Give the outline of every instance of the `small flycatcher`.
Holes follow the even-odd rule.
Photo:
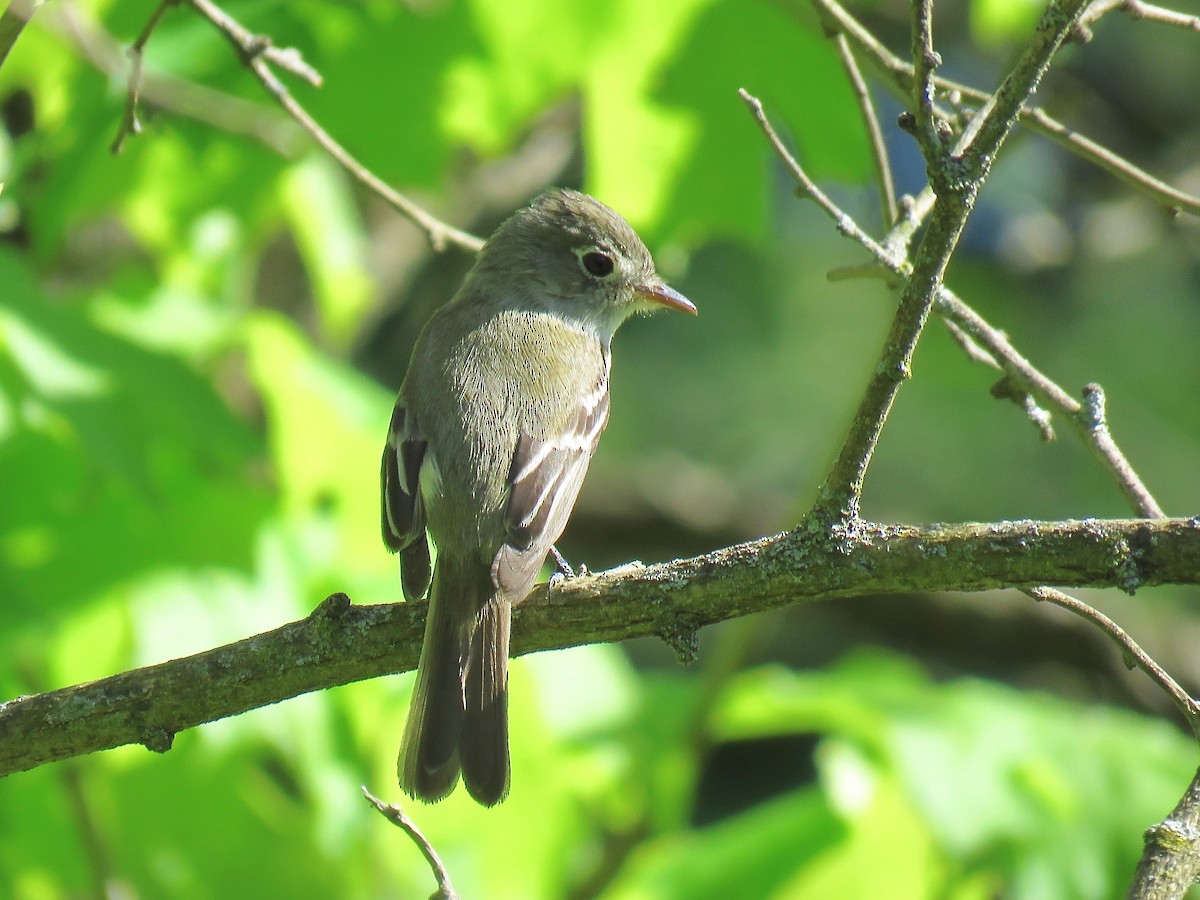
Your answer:
[[[488,807],[501,802],[509,791],[507,680],[511,607],[528,595],[550,550],[564,529],[609,414],[610,340],[627,317],[665,307],[695,314],[694,304],[660,280],[644,243],[619,214],[589,196],[569,190],[551,190],[504,222],[486,243],[456,296],[430,319],[419,338],[395,406],[382,459],[382,534],[389,551],[400,553],[402,590],[409,601],[430,593],[424,642],[398,763],[399,785],[411,796],[432,804],[450,794],[461,775],[472,798]],[[431,575],[428,535],[439,550]]]

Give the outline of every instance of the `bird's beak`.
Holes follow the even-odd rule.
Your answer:
[[[637,293],[647,301],[664,306],[668,308],[696,315],[697,311],[695,305],[679,292],[662,282],[656,280],[644,286],[638,288]]]

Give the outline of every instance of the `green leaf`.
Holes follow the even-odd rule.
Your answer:
[[[1114,709],[1081,707],[1051,696],[1018,692],[1004,686],[970,679],[944,684],[932,684],[914,667],[880,654],[861,654],[823,673],[794,673],[775,668],[744,673],[733,680],[714,711],[713,726],[719,736],[735,737],[766,733],[822,731],[854,746],[886,779],[898,785],[940,851],[965,872],[983,875],[1006,895],[1108,897],[1122,889],[1140,854],[1142,830],[1169,810],[1194,772],[1194,747],[1168,724]]]
[[[845,827],[818,791],[810,789],[787,795],[700,831],[665,836],[642,845],[610,893],[612,898],[697,898],[766,897],[781,895],[795,874],[803,871],[824,853],[847,838]]]
[[[1038,0],[974,0],[970,5],[971,15],[970,22],[972,38],[984,47],[993,46],[1028,40],[1033,33],[1035,26],[1046,5]]]
[[[7,285],[0,315],[0,381],[8,423],[0,448],[0,479],[11,490],[0,508],[0,569],[9,600],[2,608],[3,617],[20,617],[50,603],[79,600],[119,580],[167,562],[246,564],[255,527],[263,511],[266,490],[245,475],[260,451],[257,439],[227,408],[206,376],[171,355],[150,351],[98,328],[88,317],[86,304],[53,302],[43,295],[21,263],[9,253],[0,252],[0,283]]]
[[[869,170],[866,144],[849,89],[827,39],[812,26],[768,3],[725,0],[700,7],[699,14],[688,20],[662,63],[633,41],[621,45],[606,68],[596,70],[585,98],[585,137],[588,156],[588,186],[627,215],[654,239],[693,241],[716,235],[759,240],[770,219],[766,212],[774,166],[765,164],[771,152],[736,91],[742,87],[763,98],[779,128],[795,133],[801,160],[814,176],[861,181]],[[674,18],[665,31],[647,19],[639,20],[635,31],[673,35]],[[639,6],[647,17],[659,7]]]

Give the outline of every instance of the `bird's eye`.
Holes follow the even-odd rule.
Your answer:
[[[592,251],[581,255],[581,263],[588,274],[598,278],[603,278],[611,274],[614,269],[614,263],[612,257],[599,251]]]

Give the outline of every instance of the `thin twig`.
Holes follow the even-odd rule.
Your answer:
[[[143,76],[144,50],[151,35],[160,22],[167,9],[178,4],[182,0],[161,0],[133,43],[127,48],[126,53],[131,63],[125,108],[117,134],[110,148],[112,154],[120,153],[128,136],[141,134],[142,127],[138,115]],[[322,79],[318,72],[304,61],[299,51],[293,48],[277,48],[264,39],[259,51],[267,60],[294,74],[316,87],[321,87]]]
[[[1049,602],[1068,610],[1096,625],[1120,647],[1128,666],[1139,668],[1160,686],[1174,701],[1195,737],[1200,741],[1200,704],[1185,690],[1113,620],[1083,601],[1050,587],[1034,587],[1023,592],[1035,600]]]
[[[1190,15],[1138,0],[1096,0],[1085,12],[1078,25],[1084,40],[1092,39],[1091,28],[1099,18],[1112,11],[1122,11],[1134,20],[1147,20],[1200,32],[1200,16]]]
[[[1100,427],[1096,416],[1016,350],[1002,331],[994,327],[943,284],[937,291],[935,307],[940,316],[971,338],[1021,390],[1066,416],[1082,439],[1095,451],[1140,515],[1156,517],[1162,513],[1149,491],[1112,438],[1107,426]],[[912,268],[903,255],[908,242],[930,207],[931,194],[925,191],[914,201],[904,203],[904,215],[882,243],[876,241],[856,224],[854,220],[816,186],[778,136],[758,100],[743,90],[739,94],[750,108],[769,142],[799,186],[812,197],[835,222],[840,232],[856,240],[888,271],[905,278]],[[1030,406],[1022,401],[1027,414],[1045,438],[1048,424],[1040,414],[1041,405]]]
[[[263,58],[269,63],[275,64],[317,87],[323,84],[321,76],[303,60],[299,50],[292,48],[277,48],[267,36],[253,34],[222,9],[207,0],[200,2],[187,1],[230,39],[245,57]]]
[[[441,250],[452,244],[472,252],[478,251],[483,246],[483,239],[441,221],[395,190],[363,165],[319,125],[278,79],[270,67],[272,63],[318,86],[321,77],[304,61],[297,50],[274,48],[266,37],[253,34],[209,0],[186,0],[192,8],[216,27],[233,47],[245,66],[251,71],[279,105],[328,153],[355,179],[380,196],[394,208],[423,230],[434,249]],[[152,21],[143,32],[147,33],[154,27]],[[136,104],[136,97],[129,102]]]
[[[161,0],[158,4],[136,39],[126,51],[131,63],[128,79],[127,96],[122,118],[110,150],[114,154],[120,154],[127,136],[141,134],[142,127],[137,114],[142,80],[142,72],[145,46],[167,9],[176,5],[180,0]]]
[[[898,212],[892,173],[885,140],[867,85],[847,40],[842,33],[835,35],[834,41],[841,62],[855,96],[866,128],[876,173],[876,181],[879,186],[881,211],[885,228],[890,228],[897,222]]]
[[[892,257],[898,259],[907,259],[913,238],[932,209],[935,195],[931,187],[927,184],[915,198],[907,195],[901,198],[901,214],[884,239],[882,243]]]
[[[1092,28],[1097,21],[1115,9],[1124,6],[1126,0],[1094,0],[1081,16],[1077,24],[1078,40],[1082,43],[1090,42],[1094,37]]]
[[[1145,846],[1127,896],[1131,900],[1166,900],[1183,897],[1200,873],[1200,772],[1198,772],[1174,810],[1161,822],[1147,829],[1144,835]],[[1170,696],[1184,717],[1195,738],[1200,742],[1200,704],[1114,621],[1081,600],[1049,587],[1038,587],[1023,591],[1035,600],[1053,603],[1085,619],[1099,628],[1118,645],[1128,666],[1140,668]]]
[[[1148,518],[1163,518],[1165,514],[1116,444],[1108,427],[1106,413],[1106,399],[1102,386],[1091,382],[1083,388],[1084,401],[1080,413],[1082,423],[1088,430],[1092,445],[1115,477],[1130,503],[1139,514]]]
[[[994,327],[952,291],[943,286],[937,298],[937,307],[939,314],[965,332],[977,344],[993,356],[1005,373],[1016,380],[1020,388],[1034,394],[1075,421],[1082,405],[1064,389],[1030,363],[1009,341],[1005,333]],[[1081,436],[1088,438],[1089,429],[1080,428]]]
[[[1200,217],[1200,198],[1175,188],[1092,140],[1076,132],[1052,117],[1039,107],[1027,104],[1020,109],[1019,121],[1022,125],[1053,140],[1149,197],[1169,212],[1184,212]],[[810,0],[827,29],[844,32],[849,40],[863,55],[868,63],[884,76],[883,82],[904,103],[913,95],[914,67],[892,53],[835,0]],[[935,87],[945,92],[957,92],[963,100],[981,104],[987,101],[988,95],[984,92],[942,77],[934,77]]]
[[[441,221],[395,190],[363,165],[319,125],[271,71],[263,52],[268,45],[263,38],[251,33],[209,0],[188,0],[192,7],[216,26],[236,50],[243,61],[277,102],[336,160],[359,182],[380,196],[424,231],[434,249],[441,251],[450,243],[476,253],[482,246],[483,240]]]
[[[41,6],[44,0],[12,0],[0,16],[0,66],[2,66],[13,46],[39,6]]]
[[[839,524],[856,522],[865,474],[901,384],[909,376],[913,353],[941,286],[943,276],[994,157],[1014,125],[1023,100],[1036,87],[1086,0],[1064,0],[1050,5],[1031,42],[984,109],[969,125],[951,152],[945,152],[940,132],[924,131],[934,125],[931,73],[938,61],[932,47],[929,3],[922,1],[914,15],[914,51],[920,59],[920,86],[913,89],[917,104],[916,125],[936,199],[911,266],[884,346],[839,452],[818,493],[811,515],[818,523]],[[770,138],[773,133],[758,102],[741,92]],[[771,141],[794,174],[804,172],[777,139]],[[831,204],[843,233],[862,232],[855,224],[843,225],[844,215]],[[812,182],[806,176],[797,180],[804,186]]]
[[[1186,14],[1137,0],[1125,0],[1120,8],[1132,18],[1148,20],[1183,28],[1188,30],[1200,32],[1200,16]]]
[[[939,314],[969,335],[973,341],[994,357],[1008,377],[1014,380],[1019,389],[1036,397],[1043,403],[1059,411],[1065,416],[1088,446],[1092,448],[1139,515],[1150,518],[1160,518],[1165,514],[1113,438],[1107,424],[1104,392],[1098,384],[1090,384],[1084,388],[1084,402],[1080,403],[1050,378],[1041,372],[1013,347],[1004,333],[988,323],[972,308],[943,286],[938,295],[937,306]]]
[[[412,821],[398,805],[384,803],[373,795],[366,787],[362,785],[361,790],[365,798],[389,821],[404,831],[417,846],[429,864],[437,883],[437,890],[432,896],[431,900],[459,900],[460,895],[454,889],[448,872],[432,845]]]
[[[953,339],[970,361],[991,368],[1002,371],[1002,367],[992,354],[983,348],[967,333],[951,320],[943,316],[942,320]]]
[[[1038,106],[1022,110],[1021,122],[1032,130],[1038,132],[1096,165],[1133,189],[1150,197],[1168,214],[1175,215],[1183,212],[1200,217],[1200,198],[1178,189],[1147,172],[1103,145],[1075,131],[1052,117]]]
[[[914,72],[912,101],[915,120],[915,134],[927,161],[941,156],[943,148],[939,139],[938,120],[935,111],[934,75],[941,62],[933,44],[932,0],[915,0],[911,4],[911,49],[914,62]]]
[[[761,101],[742,88],[738,92],[739,96],[751,110],[763,132],[799,186],[835,221],[838,231],[856,240],[877,258],[888,259],[884,248],[859,227],[852,217],[840,209],[809,177],[788,150],[766,116]],[[897,260],[888,260],[903,269],[904,262]]]
[[[307,145],[307,137],[291,119],[275,108],[228,94],[199,83],[144,68],[139,99],[142,106],[147,104],[233,134],[246,136],[284,157],[293,158],[299,148]],[[128,62],[123,45],[84,16],[77,4],[52,4],[39,15],[39,24],[68,42],[84,61],[109,78],[126,77]]]

